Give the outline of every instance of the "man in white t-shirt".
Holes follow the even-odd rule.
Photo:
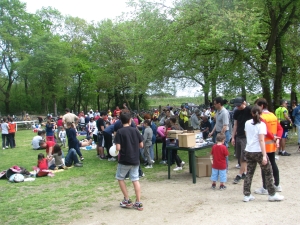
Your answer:
[[[37,134],[37,136],[33,137],[32,141],[31,145],[32,143],[32,148],[35,150],[45,149],[46,148],[40,147],[39,142],[44,139],[46,131],[45,133],[45,130],[39,130]]]

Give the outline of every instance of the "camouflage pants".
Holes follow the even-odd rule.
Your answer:
[[[266,185],[269,195],[273,195],[276,193],[275,192],[272,169],[268,158],[268,162],[266,165],[262,165],[262,162],[263,156],[261,152],[249,152],[245,151],[245,153],[247,164],[247,172],[246,177],[244,180],[244,189],[243,191],[245,196],[249,196],[251,193],[251,185],[253,177],[257,164],[257,162],[260,166],[265,175],[266,183]]]

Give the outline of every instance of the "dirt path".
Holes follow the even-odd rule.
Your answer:
[[[283,190],[281,194],[285,196],[285,200],[281,202],[267,202],[268,196],[254,194],[255,189],[261,187],[261,182],[260,169],[257,168],[252,185],[252,193],[256,198],[255,200],[247,203],[243,202],[243,182],[239,184],[231,184],[237,174],[238,170],[234,168],[235,162],[231,162],[228,177],[227,190],[223,191],[215,190],[210,189],[211,183],[209,177],[201,178],[197,178],[197,183],[193,185],[191,176],[188,172],[187,167],[183,172],[177,173],[172,171],[171,175],[172,180],[166,180],[155,182],[150,182],[145,178],[141,180],[142,194],[142,201],[144,205],[144,211],[139,211],[132,209],[124,209],[117,206],[122,197],[122,193],[117,191],[115,195],[104,201],[100,201],[93,208],[87,209],[83,212],[83,218],[69,224],[73,225],[124,224],[233,224],[296,224],[300,224],[300,218],[299,214],[300,204],[300,196],[298,193],[298,187],[300,187],[300,174],[299,170],[300,154],[296,152],[297,146],[291,146],[286,150],[293,154],[289,157],[281,157],[277,162],[280,172],[281,185]],[[134,192],[132,186],[130,186],[129,191],[132,196]],[[167,169],[165,176],[167,179]]]

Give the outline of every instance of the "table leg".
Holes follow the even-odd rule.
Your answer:
[[[168,153],[168,163],[167,161],[168,165],[168,179],[170,179],[170,172],[171,158],[171,150],[169,149],[167,149]]]
[[[158,161],[158,150],[157,143],[155,143],[156,147],[156,161]]]
[[[192,152],[188,151],[189,163],[189,172],[192,173]]]
[[[195,153],[193,150],[191,153],[191,159],[192,169],[193,183],[195,184],[196,183],[196,179],[195,166]]]

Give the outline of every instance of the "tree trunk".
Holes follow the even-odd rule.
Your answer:
[[[283,87],[282,86],[282,75],[283,77],[282,68],[283,62],[281,40],[279,37],[276,39],[275,46],[275,51],[276,67],[276,71],[274,79],[273,97],[274,103],[274,109],[275,109],[277,103],[279,106],[279,103],[282,98]]]

